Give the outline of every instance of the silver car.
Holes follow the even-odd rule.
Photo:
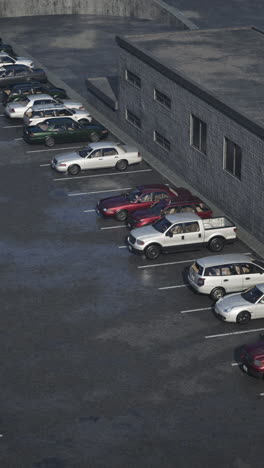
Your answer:
[[[235,322],[239,324],[246,324],[252,319],[264,318],[264,283],[256,285],[242,293],[234,294],[225,297],[218,300],[215,305],[215,313],[223,320],[229,322]]]
[[[264,262],[243,254],[228,254],[222,255],[204,257],[196,260],[191,266],[188,273],[188,282],[197,292],[210,295],[213,300],[217,300],[222,297],[227,293],[231,293],[245,290],[249,287],[264,280]]]
[[[88,111],[73,108],[71,109],[62,104],[55,104],[51,104],[39,105],[35,105],[27,110],[24,115],[23,121],[25,126],[37,125],[42,122],[48,118],[55,117],[59,117],[63,118],[66,117],[71,117],[75,121],[82,123],[91,123],[92,118]]]
[[[24,65],[28,67],[33,68],[34,66],[34,64],[32,60],[24,57],[17,57],[16,59],[4,52],[0,52],[0,66],[11,65]]]
[[[122,171],[126,169],[128,165],[142,162],[142,157],[136,148],[121,144],[107,141],[108,142],[91,143],[79,151],[69,152],[55,157],[51,162],[51,167],[60,172],[67,172],[72,175],[77,175],[80,170],[84,170],[105,168],[114,167],[119,170]]]

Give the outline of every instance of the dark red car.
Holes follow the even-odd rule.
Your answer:
[[[163,216],[171,214],[186,212],[194,212],[202,218],[210,218],[213,214],[211,209],[200,199],[196,197],[192,196],[186,196],[186,193],[176,198],[165,199],[160,201],[156,203],[148,209],[140,209],[135,211],[127,217],[127,226],[131,229],[143,226],[149,224],[151,224],[158,220]]]
[[[240,357],[243,369],[248,374],[258,378],[263,378],[264,374],[264,339],[263,339],[253,344],[245,345],[243,348],[242,353]]]
[[[163,199],[170,197],[187,196],[191,196],[190,192],[186,189],[182,188],[177,188],[173,189],[166,185],[160,184],[152,184],[148,185],[141,185],[127,193],[118,196],[110,197],[98,201],[96,210],[98,214],[100,214],[106,217],[114,217],[120,221],[124,221],[129,214],[140,208],[142,209],[146,209]]]

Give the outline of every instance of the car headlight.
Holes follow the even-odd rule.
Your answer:
[[[143,241],[139,239],[135,242],[140,245],[144,245],[144,241]]]
[[[227,313],[232,312],[230,311],[234,308],[232,307],[228,307],[230,308],[226,308],[223,310]]]
[[[109,210],[107,208],[103,208],[104,213],[105,212]]]

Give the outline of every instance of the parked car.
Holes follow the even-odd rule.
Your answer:
[[[53,147],[55,143],[76,142],[91,140],[92,141],[97,141],[108,136],[108,130],[100,124],[81,124],[70,118],[51,118],[46,120],[38,125],[24,127],[23,137],[26,142],[32,144],[44,144],[49,147]]]
[[[213,213],[211,209],[201,200],[198,198],[185,193],[180,197],[174,198],[164,199],[154,204],[148,209],[140,209],[135,211],[128,216],[127,221],[127,226],[131,229],[154,223],[156,221],[169,214],[173,214],[185,212],[191,212],[196,213],[202,218],[207,218],[212,217]]]
[[[225,255],[221,255],[205,257],[196,260],[189,269],[188,278],[189,283],[195,291],[204,294],[209,294],[213,300],[217,300],[222,297],[227,293],[231,293],[245,290],[259,282],[264,280],[264,261],[253,259],[246,255],[240,254],[227,254]]]
[[[130,251],[145,255],[149,259],[154,259],[158,258],[161,252],[167,252],[181,250],[191,250],[200,248],[206,246],[213,252],[217,252],[221,251],[226,243],[233,242],[236,238],[236,227],[230,220],[224,217],[212,218],[203,220],[197,214],[185,213],[178,213],[180,214],[168,215],[151,225],[133,229],[128,237],[128,247]]]
[[[83,148],[79,151],[69,152],[56,157],[51,162],[51,166],[59,172],[67,172],[72,175],[76,175],[81,170],[98,169],[103,168],[114,167],[121,171],[126,169],[128,165],[138,163],[141,161],[141,157],[137,149],[135,148],[107,141],[108,142],[92,143]]]
[[[0,68],[0,87],[5,87],[12,84],[28,82],[37,80],[41,82],[47,82],[47,77],[44,70],[40,69],[30,68],[23,65],[6,65]]]
[[[256,342],[256,343],[244,345],[240,356],[240,360],[244,371],[248,374],[255,377],[260,378],[264,378],[264,341],[263,339]]]
[[[52,98],[49,94],[33,94],[31,95],[25,96],[23,100],[16,102],[14,102],[7,104],[4,111],[6,116],[10,118],[23,118],[26,111],[32,108],[37,105],[56,104],[62,104],[66,107],[70,109],[76,109],[85,110],[85,109],[82,103],[74,101],[68,99],[62,100]]]
[[[9,55],[15,58],[17,57],[17,56],[11,45],[2,43],[0,43],[0,50],[1,52],[5,52]]]
[[[15,58],[11,56],[5,52],[0,52],[0,66],[11,65],[24,65],[28,67],[33,68],[34,66],[34,64],[32,60],[24,57],[17,57]]]
[[[55,98],[66,99],[68,98],[65,89],[55,87],[50,84],[46,84],[37,82],[30,82],[28,83],[24,83],[11,85],[3,89],[2,101],[3,105],[12,102],[22,100],[25,96],[35,94],[47,94]]]
[[[218,300],[215,305],[215,313],[223,320],[227,322],[235,322],[239,324],[247,324],[251,319],[264,318],[264,283],[260,283],[244,292],[229,295]]]
[[[68,108],[64,105],[60,104],[55,104],[51,104],[39,105],[35,105],[27,110],[24,115],[23,121],[25,125],[37,125],[45,120],[50,117],[57,117],[61,118],[68,117],[72,118],[75,121],[82,123],[89,123],[92,121],[92,117],[87,110],[72,109]]]
[[[98,214],[100,214],[106,217],[114,217],[119,221],[124,221],[132,212],[136,211],[139,207],[145,209],[149,208],[154,203],[165,198],[178,196],[180,194],[190,194],[190,192],[185,189],[181,188],[175,190],[163,184],[150,184],[148,185],[142,185],[138,186],[129,192],[117,196],[105,198],[98,201],[96,209]]]

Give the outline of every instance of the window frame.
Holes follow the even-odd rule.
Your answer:
[[[141,78],[130,70],[129,71],[126,67],[125,72],[125,80],[136,88],[139,89],[141,89]]]
[[[198,117],[192,113],[190,113],[190,144],[191,146],[202,154],[206,156],[207,154],[207,126],[206,122],[205,122]],[[199,126],[199,140],[198,145],[197,147],[195,143],[194,132],[194,124],[196,120]],[[203,128],[205,132],[205,135],[203,134]]]
[[[224,136],[223,151],[223,169],[230,175],[236,179],[236,180],[241,181],[242,177],[242,148],[236,143],[231,140],[227,137]],[[232,144],[233,146],[233,156],[232,167],[233,167],[232,171],[227,168],[227,164],[228,150],[228,144]],[[236,170],[238,166],[238,172],[236,175]],[[238,164],[236,164],[237,162],[237,157],[238,159]]]
[[[171,98],[164,93],[163,93],[156,88],[154,88],[154,101],[161,105],[163,107],[167,109],[167,110],[171,110],[172,101]],[[166,100],[169,104],[168,105],[166,104]]]
[[[127,108],[125,110],[125,115],[126,121],[130,123],[132,125],[139,130],[143,129],[142,128],[141,120],[134,112]]]
[[[155,143],[166,151],[169,152],[171,151],[171,142],[159,132],[156,130],[154,130],[153,133],[153,140]]]

